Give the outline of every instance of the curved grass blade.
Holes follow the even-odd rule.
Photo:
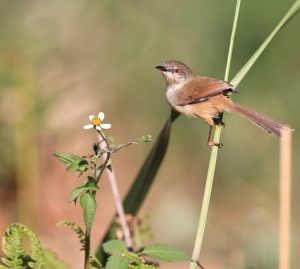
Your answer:
[[[149,154],[138,174],[134,182],[125,198],[124,203],[123,201],[125,213],[136,215],[146,196],[153,182],[159,168],[163,160],[168,146],[171,130],[171,126],[173,122],[180,114],[172,110],[170,116],[166,122],[155,144]]]
[[[286,13],[270,34],[256,51],[247,62],[229,83],[236,87],[237,87],[260,56],[273,39],[280,30],[299,12],[300,8],[300,0],[297,0]]]

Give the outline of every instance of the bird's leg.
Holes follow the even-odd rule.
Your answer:
[[[224,145],[221,143],[212,141],[211,138],[212,129],[212,125],[209,124],[208,143],[207,141],[207,143],[210,148],[214,147],[212,146],[216,146],[220,148]],[[220,125],[224,126],[226,125],[222,122],[222,118],[219,116],[215,118],[212,118],[212,122],[216,125]]]
[[[213,143],[215,142],[211,141],[212,126],[213,125],[209,125],[209,129],[208,136],[207,144],[211,149],[213,147]]]

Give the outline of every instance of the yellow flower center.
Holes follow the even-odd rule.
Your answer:
[[[94,126],[101,126],[99,125],[103,122],[98,118],[96,117],[91,120],[91,124]]]

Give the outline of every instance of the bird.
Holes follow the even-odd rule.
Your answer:
[[[208,77],[197,75],[186,65],[180,61],[173,60],[164,62],[164,64],[155,67],[160,70],[166,82],[166,93],[167,101],[174,110],[189,117],[197,117],[206,121],[209,126],[209,132],[207,144],[211,148],[214,146],[222,146],[222,144],[211,141],[211,133],[213,124],[224,125],[221,115],[222,115],[224,111],[230,112],[234,112],[250,121],[270,133],[280,137],[282,134],[283,129],[293,130],[290,126],[268,117],[248,108],[242,106],[234,102],[230,99],[230,95],[237,92],[237,89],[232,85],[226,81]]]

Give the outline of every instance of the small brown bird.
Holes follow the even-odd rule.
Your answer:
[[[280,137],[283,129],[292,129],[287,125],[283,124],[269,117],[262,115],[257,112],[241,106],[228,99],[230,94],[236,92],[233,86],[228,83],[228,82],[194,74],[189,67],[178,61],[168,61],[160,66],[156,66],[162,73],[166,81],[167,89],[166,95],[169,103],[173,109],[187,116],[199,117],[205,120],[210,127],[208,140],[208,144],[211,148],[214,144],[210,139],[211,131],[213,124],[223,124],[219,117],[224,111],[235,112],[261,127],[271,134],[274,134]]]

